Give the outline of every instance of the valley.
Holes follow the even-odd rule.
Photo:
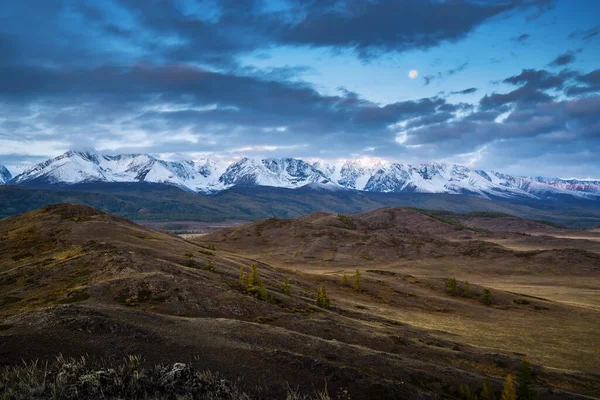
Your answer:
[[[119,358],[134,354],[142,357],[146,364],[182,362],[220,373],[256,398],[285,398],[289,386],[309,395],[326,387],[332,398],[345,391],[353,398],[460,398],[460,384],[478,392],[487,377],[498,394],[507,375],[515,373],[522,358],[532,362],[538,399],[590,399],[599,394],[600,262],[595,230],[567,229],[501,214],[455,214],[405,208],[386,208],[350,214],[312,213],[296,219],[272,218],[217,230],[188,240],[153,230],[85,206],[54,205],[0,221],[0,319],[1,357],[5,365],[36,359],[51,359],[57,355]],[[316,303],[318,288],[325,288],[330,308]],[[531,238],[541,243],[532,250]],[[360,288],[355,287],[358,269]]]

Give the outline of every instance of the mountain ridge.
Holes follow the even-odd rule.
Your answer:
[[[383,193],[436,193],[463,194],[486,198],[536,199],[541,200],[563,195],[592,199],[600,199],[600,180],[587,180],[514,176],[498,172],[473,169],[461,165],[436,162],[421,164],[406,164],[365,159],[347,160],[341,164],[313,163],[297,158],[276,158],[254,159],[246,157],[228,165],[208,159],[177,161],[165,161],[147,154],[104,155],[93,149],[72,150],[36,165],[14,177],[0,171],[0,184],[26,185],[45,184],[70,184],[97,182],[146,182],[173,185],[188,191],[205,194],[214,194],[235,186],[266,186],[296,189],[306,186],[326,190],[341,189]]]

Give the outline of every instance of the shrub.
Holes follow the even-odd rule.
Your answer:
[[[362,283],[360,271],[357,269],[355,273],[354,279],[353,288],[355,291],[360,292],[362,291]]]
[[[183,264],[185,266],[191,268],[196,268],[196,263],[193,258],[193,254],[191,253],[187,253],[183,256],[187,257]]]
[[[446,292],[451,295],[453,296],[457,294],[458,292],[457,286],[457,282],[455,278],[454,277],[449,279],[446,282]]]
[[[210,243],[208,246],[208,249],[211,250],[216,251],[216,247],[214,243]]]
[[[282,293],[286,294],[290,294],[291,292],[291,285],[288,278],[284,276],[283,279],[283,281],[281,289]]]
[[[501,400],[516,400],[517,398],[516,393],[513,382],[513,378],[510,374],[506,378],[501,396]]]
[[[316,302],[318,306],[322,308],[329,309],[330,307],[330,301],[326,293],[326,291],[325,286],[321,285],[317,293],[317,298]]]
[[[245,274],[243,266],[240,266],[239,273],[239,282],[242,284],[246,283],[248,278],[246,272]]]
[[[482,293],[482,295],[481,302],[485,305],[491,305],[492,303],[491,294],[490,290],[486,289],[484,289]]]

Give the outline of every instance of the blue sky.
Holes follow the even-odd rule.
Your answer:
[[[244,156],[318,158],[330,161],[359,157],[376,157],[407,164],[434,161],[450,162],[521,175],[600,178],[600,3],[589,0],[309,0],[175,0],[171,1],[111,0],[26,0],[0,4],[0,162],[14,171],[76,147],[94,147],[106,153],[146,152],[167,157],[210,157],[229,161]],[[411,70],[419,72],[416,79],[408,77]]]

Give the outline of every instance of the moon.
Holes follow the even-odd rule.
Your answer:
[[[419,73],[415,70],[411,70],[409,73],[409,77],[412,79],[413,79],[417,78],[418,74]]]

